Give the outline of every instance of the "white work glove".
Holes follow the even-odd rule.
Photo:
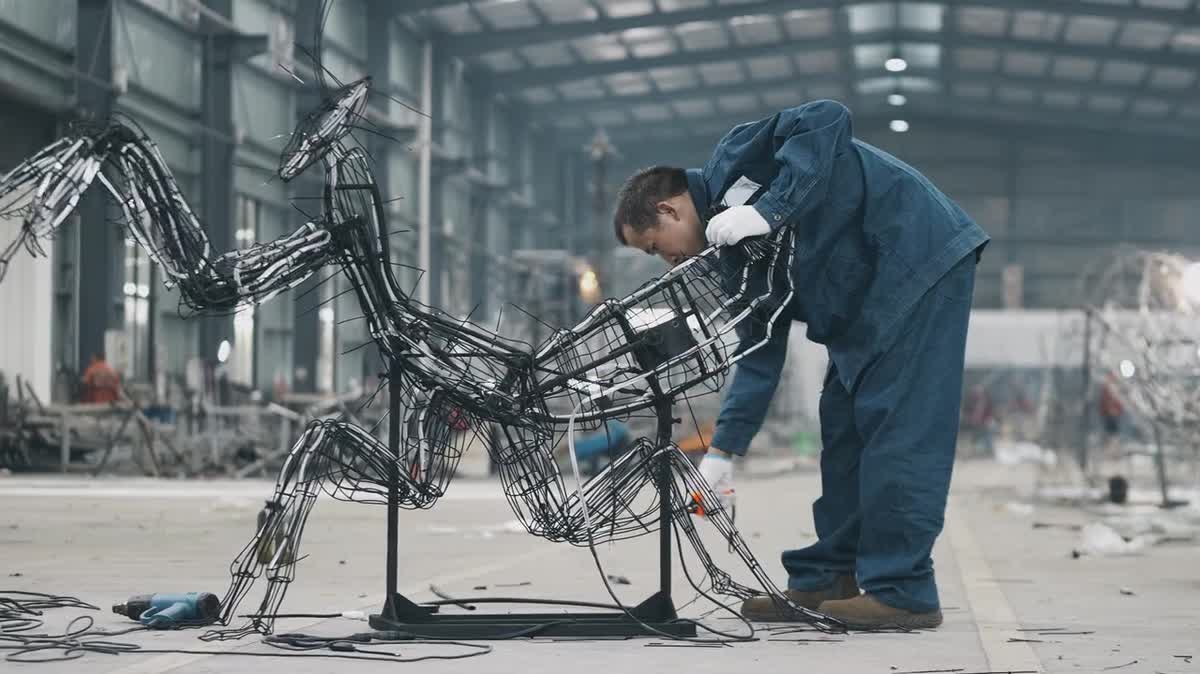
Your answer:
[[[735,497],[735,492],[733,478],[733,462],[728,456],[709,451],[700,462],[699,472],[716,496],[719,504],[722,508],[731,513]],[[689,506],[689,511],[700,516],[706,516],[706,510],[713,510],[711,505],[706,508],[702,492],[692,493],[692,502]]]
[[[763,235],[770,232],[770,226],[766,220],[752,205],[741,205],[731,207],[710,219],[705,234],[709,243],[724,246],[734,245],[747,237]]]

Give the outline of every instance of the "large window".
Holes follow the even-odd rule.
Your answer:
[[[125,246],[123,295],[124,301],[124,333],[126,344],[117,346],[114,353],[108,356],[113,366],[122,372],[123,377],[128,380],[145,379],[149,377],[149,360],[150,356],[149,331],[151,294],[153,289],[152,266],[148,256],[132,238],[125,238]]]
[[[234,316],[234,345],[230,370],[233,381],[250,386],[255,384],[255,317],[254,306],[250,305],[238,310]],[[237,199],[237,210],[235,238],[235,248],[244,249],[253,246],[257,238],[260,206],[259,201],[239,195]]]
[[[334,393],[334,364],[336,346],[335,335],[335,311],[333,306],[325,305],[318,310],[318,319],[319,323],[316,386],[317,391],[321,393]]]

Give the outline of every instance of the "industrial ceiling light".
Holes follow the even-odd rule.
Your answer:
[[[890,122],[889,126],[891,130],[896,133],[904,133],[908,131],[910,127],[909,123],[905,120],[901,119],[895,119]]]
[[[897,73],[905,71],[907,69],[908,65],[906,60],[900,57],[891,57],[885,63],[885,68],[890,72]]]
[[[887,100],[888,103],[893,106],[898,107],[904,106],[907,102],[906,96],[900,93],[893,93],[888,95]]]
[[[599,293],[600,289],[597,275],[595,271],[589,268],[582,273],[579,279],[579,288],[582,299],[586,302],[595,303],[599,300]]]
[[[222,340],[218,348],[217,358],[219,363],[226,363],[231,353],[232,347],[228,340]]]

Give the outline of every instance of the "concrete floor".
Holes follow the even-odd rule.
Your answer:
[[[594,642],[513,641],[496,643],[494,652],[476,659],[408,664],[194,654],[91,655],[72,663],[36,665],[0,664],[0,671],[86,672],[259,672],[396,671],[406,666],[426,672],[591,672],[626,671],[879,673],[927,671],[1197,672],[1200,664],[1182,656],[1200,656],[1200,581],[1195,544],[1162,544],[1137,557],[1071,559],[1078,533],[1058,528],[1032,528],[1033,521],[1081,524],[1091,519],[1080,510],[1039,506],[1032,515],[1004,507],[1030,491],[1034,478],[1028,469],[967,462],[958,468],[947,528],[934,554],[947,623],[934,633],[843,635],[826,642],[760,641],[727,648],[648,648],[649,640]],[[96,625],[114,629],[133,624],[107,610],[132,594],[161,591],[225,591],[228,564],[253,530],[257,510],[272,486],[264,482],[186,482],[0,477],[0,588],[71,594],[102,607]],[[455,596],[513,595],[609,601],[588,552],[507,531],[510,515],[494,484],[464,480],[433,511],[403,514],[401,590],[416,600],[431,600],[430,583]],[[282,607],[286,613],[377,609],[382,590],[383,510],[323,500],[316,506],[305,534],[303,563]],[[739,526],[765,566],[776,573],[779,550],[812,539],[809,503],[819,490],[815,474],[797,473],[771,479],[742,480],[739,485]],[[651,593],[657,581],[653,540],[601,547],[607,572],[627,577],[632,584],[615,588],[631,604]],[[200,643],[194,632],[144,633],[122,638],[154,649],[272,651],[252,638],[219,644]],[[367,629],[364,623],[347,620],[281,619],[276,630],[340,635]],[[382,648],[411,656],[458,651],[447,646],[406,645]],[[70,618],[88,611],[60,609],[47,613],[48,627],[61,628]],[[738,629],[737,621],[708,619],[717,629]],[[681,582],[674,591],[679,604],[693,596]],[[241,607],[249,611],[260,596],[253,591]],[[707,610],[697,604],[683,610],[690,617]],[[1089,634],[1038,634],[1036,628]],[[496,584],[525,582],[520,588],[496,588]],[[813,638],[821,635],[791,634],[778,639]]]

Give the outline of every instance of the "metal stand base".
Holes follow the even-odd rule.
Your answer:
[[[499,639],[525,637],[636,637],[641,636],[694,637],[698,634],[693,622],[678,622],[674,607],[669,597],[656,593],[629,611],[637,620],[622,612],[588,612],[460,614],[440,614],[437,607],[421,606],[396,593],[385,606],[382,613],[369,616],[369,624],[374,630],[402,632],[404,637],[459,639]]]
[[[660,590],[626,613],[616,612],[469,614],[440,614],[436,607],[417,605],[397,591],[399,530],[399,483],[398,464],[394,459],[390,464],[388,480],[387,519],[386,601],[381,613],[370,615],[369,624],[374,630],[402,632],[397,638],[494,639],[524,637],[696,637],[696,623],[679,621],[671,596],[671,474],[668,460],[664,457],[657,468],[656,482],[660,495],[659,521],[660,555]],[[389,388],[389,448],[393,457],[400,457],[401,375],[397,362],[391,365]],[[658,444],[663,447],[670,441],[672,424],[671,401],[661,397],[656,406]],[[656,382],[652,387],[658,392]]]

